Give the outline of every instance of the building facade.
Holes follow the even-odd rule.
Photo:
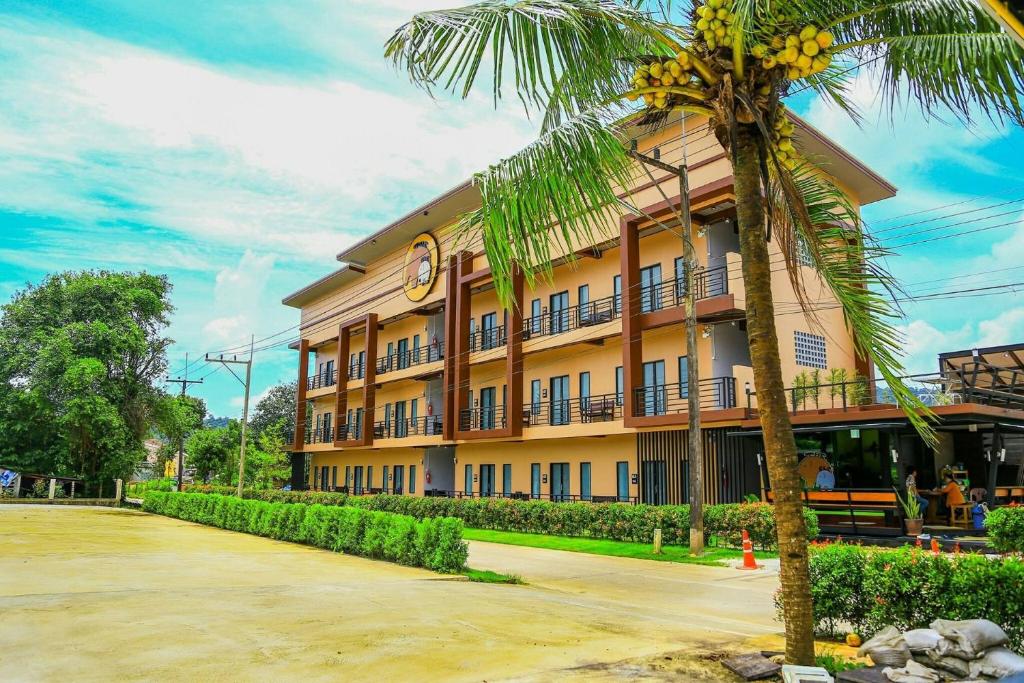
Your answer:
[[[756,416],[730,163],[703,120],[687,118],[652,134],[636,131],[638,149],[674,166],[687,161],[693,228],[691,236],[701,268],[696,276],[700,383],[687,387],[683,245],[678,220],[679,182],[665,171],[635,168],[635,183],[620,194],[630,208],[615,209],[591,243],[553,245],[551,278],[512,276],[515,305],[507,310],[500,305],[480,240],[457,230],[458,217],[480,204],[474,186],[464,183],[336,256],[343,267],[284,299],[285,304],[301,310],[293,487],[422,495],[508,496],[546,499],[678,503],[687,500],[687,396],[698,390],[702,412],[706,501],[731,503],[761,489],[764,480],[755,442],[729,435]],[[800,313],[777,243],[771,242],[778,331],[784,378],[836,370],[870,377],[871,369],[854,354],[852,340],[827,288],[807,269],[807,290],[819,309],[813,322]],[[893,187],[803,122],[797,135],[801,148],[861,206],[894,195]]]

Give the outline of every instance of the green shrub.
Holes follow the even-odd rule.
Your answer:
[[[435,518],[418,521],[413,517],[349,506],[311,505],[244,499],[212,493],[178,493],[151,491],[144,498],[143,509],[149,512],[286,541],[300,542],[335,551],[389,560],[411,566],[419,566],[450,573],[462,572],[467,558],[467,547],[462,538],[463,523],[458,519]]]
[[[882,549],[837,543],[812,547],[810,562],[811,585],[816,630],[823,635],[838,635],[848,628],[869,636],[889,624],[903,630],[927,627],[935,618],[960,619],[985,618],[999,624],[1010,637],[1010,646],[1019,652],[1024,651],[1024,590],[1024,561],[1017,557],[990,558],[975,554],[933,556],[930,552],[914,548]]]
[[[1000,552],[1013,552],[1024,553],[1024,506],[1002,506],[989,512],[985,520],[988,536],[993,547]]]

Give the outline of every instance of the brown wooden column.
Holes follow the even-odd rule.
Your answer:
[[[524,279],[523,271],[515,266],[512,275],[513,304],[508,316],[508,327],[506,331],[506,367],[507,403],[504,407],[509,432],[511,436],[518,437],[522,435],[523,423],[523,360],[522,347]]]
[[[362,445],[368,446],[373,444],[375,403],[375,383],[378,330],[378,316],[375,312],[365,316],[365,342],[367,363],[364,374],[363,397],[364,420],[362,426]]]
[[[336,447],[340,447],[344,442],[338,438],[338,428],[346,418],[347,407],[348,365],[348,359],[350,347],[350,334],[343,324],[339,325],[338,346],[336,364],[338,375],[335,394],[335,412],[333,442]]]
[[[461,412],[469,408],[470,369],[469,360],[470,341],[469,336],[469,322],[471,315],[471,283],[466,278],[470,275],[472,267],[472,253],[460,252],[457,257],[455,312],[454,339],[454,367],[453,426],[453,438],[457,438],[460,432],[459,425]]]
[[[445,344],[442,413],[442,436],[444,440],[454,440],[457,422],[457,399],[458,375],[456,363],[461,356],[459,346],[459,317],[458,300],[460,265],[466,256],[465,251],[449,256],[445,276],[446,289],[445,294]]]
[[[623,391],[623,413],[625,426],[633,426],[631,423],[635,416],[634,388],[641,385],[642,377],[642,327],[640,323],[641,301],[639,266],[639,237],[637,227],[637,219],[631,216],[620,218],[621,297],[622,315]]]
[[[309,339],[301,339],[299,343],[299,357],[298,378],[296,400],[296,417],[293,441],[293,450],[298,451],[304,450],[305,440],[306,402],[307,381],[309,358]]]

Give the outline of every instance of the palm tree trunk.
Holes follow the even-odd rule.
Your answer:
[[[745,287],[747,328],[757,401],[769,474],[773,493],[780,560],[781,595],[784,606],[787,662],[800,665],[813,665],[814,657],[812,602],[809,589],[808,542],[801,498],[802,489],[794,438],[783,384],[771,286],[771,269],[766,237],[764,217],[766,210],[762,196],[757,152],[756,129],[751,125],[739,124],[735,144],[734,183],[737,205],[743,278]]]

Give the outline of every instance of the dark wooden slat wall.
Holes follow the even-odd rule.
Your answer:
[[[709,504],[742,502],[746,494],[759,494],[758,473],[755,454],[749,451],[747,440],[725,435],[731,428],[702,429],[702,443],[704,454],[704,488],[705,502]],[[637,471],[639,475],[641,502],[645,502],[644,462],[664,462],[666,471],[665,502],[669,504],[682,504],[688,502],[689,496],[688,466],[689,452],[685,429],[669,431],[639,433],[637,443]]]

